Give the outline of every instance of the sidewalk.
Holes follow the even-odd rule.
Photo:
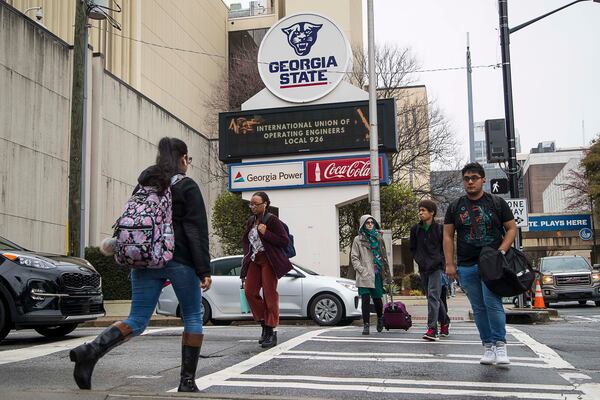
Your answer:
[[[130,305],[130,301],[105,301],[106,316],[81,324],[80,327],[106,327],[117,321],[123,320],[127,317]],[[425,296],[396,296],[393,300],[399,300],[406,304],[408,311],[412,316],[413,321],[417,323],[427,320],[427,304]],[[452,321],[466,321],[470,320],[470,306],[466,297],[463,293],[457,293],[456,297],[452,297],[448,299],[449,313]],[[149,326],[155,327],[178,326],[183,326],[182,320],[177,317],[172,317],[154,314],[150,322]],[[304,320],[300,319],[290,320],[282,319],[279,325],[314,325],[313,321],[309,319]],[[234,321],[232,325],[244,325],[254,323],[250,321]]]

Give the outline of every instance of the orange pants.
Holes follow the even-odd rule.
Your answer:
[[[277,290],[277,286],[278,280],[273,269],[269,263],[265,253],[261,252],[256,255],[255,260],[249,264],[248,270],[244,286],[247,299],[254,318],[258,322],[265,320],[265,326],[276,327],[279,321],[279,296]],[[263,297],[261,297],[260,292],[261,287],[263,290]]]

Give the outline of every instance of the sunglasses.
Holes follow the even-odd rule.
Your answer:
[[[365,225],[374,225],[374,221],[373,220],[369,220],[365,222]]]
[[[247,206],[249,206],[249,208],[253,209],[251,208],[256,208],[266,203],[263,203],[265,202],[257,204],[251,203]]]

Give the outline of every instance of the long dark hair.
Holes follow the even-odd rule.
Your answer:
[[[175,138],[164,137],[159,141],[158,148],[158,153],[155,165],[148,169],[142,180],[139,183],[144,186],[152,186],[158,188],[159,192],[163,192],[168,188],[170,184],[171,177],[179,172],[179,162],[180,158],[188,153],[187,145],[182,140]]]

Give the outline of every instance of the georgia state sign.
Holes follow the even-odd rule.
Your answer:
[[[279,20],[265,35],[258,52],[258,69],[265,86],[276,96],[286,101],[297,103],[303,103],[317,100],[332,91],[343,79],[345,75],[350,70],[352,58],[351,48],[343,32],[329,19],[321,15],[310,13],[292,15]]]

